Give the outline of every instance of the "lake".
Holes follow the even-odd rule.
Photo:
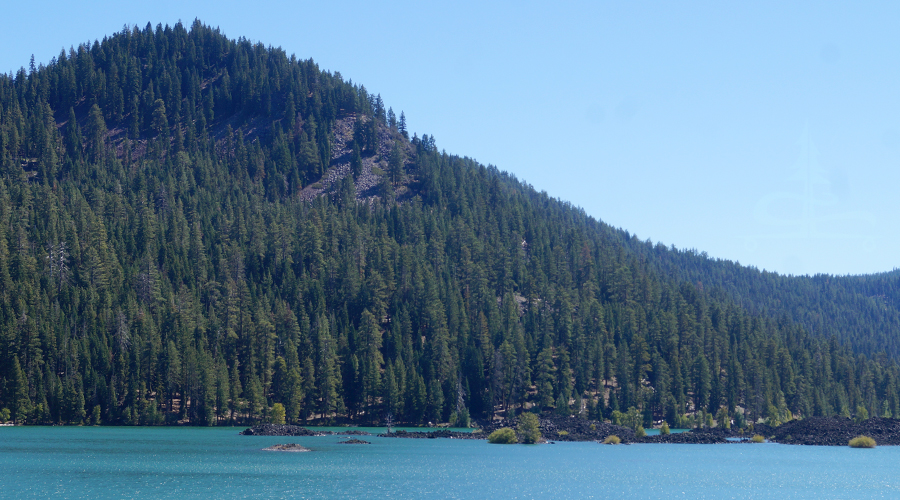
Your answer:
[[[478,440],[410,439],[358,436],[372,445],[342,445],[340,436],[283,438],[238,435],[240,428],[22,427],[0,427],[0,496],[6,498],[313,498],[671,498],[747,499],[900,498],[900,478],[895,467],[900,461],[900,447],[881,447],[866,450],[843,447],[811,447],[769,444],[686,445],[654,444],[607,446],[591,443],[563,443],[540,445],[491,445]],[[261,452],[261,448],[287,442],[296,442],[314,450],[308,453]]]

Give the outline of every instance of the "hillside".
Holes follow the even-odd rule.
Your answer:
[[[192,26],[132,28],[64,53],[48,64],[0,77],[0,402],[19,423],[214,424],[266,420],[280,403],[289,422],[336,420],[371,423],[392,415],[394,421],[416,424],[513,413],[523,409],[606,418],[632,407],[647,421],[664,418],[673,423],[706,413],[782,422],[797,414],[826,416],[865,409],[872,414],[900,415],[900,371],[892,358],[896,331],[896,274],[857,278],[785,278],[638,241],[496,169],[437,150],[434,137],[409,135],[404,119],[365,89],[280,50],[225,36],[195,20]],[[836,291],[823,297],[821,283]]]

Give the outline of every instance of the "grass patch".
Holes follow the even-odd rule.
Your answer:
[[[488,442],[492,444],[516,444],[517,440],[515,432],[512,428],[505,427],[495,431],[490,434],[488,438]]]
[[[765,438],[763,436],[756,434],[758,435],[754,435],[751,439],[751,442],[756,443],[761,443],[765,442]]]
[[[311,187],[314,189],[320,189],[322,188],[322,184],[319,182],[313,183]]]
[[[603,444],[613,445],[617,445],[621,443],[621,439],[618,436],[614,435],[609,435],[603,442]]]
[[[849,446],[853,448],[872,448],[876,447],[876,443],[874,439],[870,437],[866,436],[859,436],[854,438],[849,441]]]
[[[385,174],[385,171],[378,167],[373,166],[371,169],[372,173],[375,175],[381,176]]]

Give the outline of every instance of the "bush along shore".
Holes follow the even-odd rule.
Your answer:
[[[842,417],[812,417],[791,421],[776,427],[760,424],[747,429],[705,428],[693,429],[687,432],[638,437],[632,428],[601,422],[571,417],[549,416],[539,418],[540,442],[604,442],[609,436],[617,436],[622,444],[651,443],[700,444],[751,443],[751,436],[760,435],[768,441],[783,444],[833,446],[847,446],[849,441],[859,436],[869,436],[879,445],[900,445],[900,419],[878,418],[856,421]],[[491,433],[503,428],[518,429],[519,418],[489,421],[479,423],[479,429],[474,432],[463,432],[444,429],[424,431],[411,431],[399,430],[380,435],[384,437],[420,439],[467,439],[486,440]],[[262,424],[242,431],[241,435],[271,436],[373,435],[364,431],[351,430],[340,432],[310,430],[304,427],[291,425]]]

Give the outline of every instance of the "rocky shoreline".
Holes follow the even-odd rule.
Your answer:
[[[833,418],[812,417],[801,420],[795,420],[782,425],[774,429],[773,435],[776,442],[787,444],[828,446],[847,446],[850,439],[863,435],[873,438],[878,445],[900,445],[900,420],[891,418],[873,418],[857,423],[847,418]]]
[[[746,430],[715,428],[693,429],[688,432],[638,437],[631,428],[601,422],[568,417],[551,416],[540,419],[540,430],[545,442],[602,442],[611,435],[619,436],[622,444],[657,443],[682,444],[707,444],[748,443],[747,438],[758,434],[773,442],[784,444],[828,446],[847,446],[850,439],[862,435],[872,437],[878,445],[900,445],[900,419],[884,418],[873,418],[857,423],[850,419],[841,417],[811,417],[786,423],[776,427],[760,424]],[[505,427],[517,428],[517,419],[479,422],[481,430],[477,432],[462,432],[443,429],[428,431],[411,431],[399,430],[379,435],[383,437],[413,439],[454,439],[485,440],[492,431]],[[344,432],[316,431],[294,425],[262,424],[242,431],[241,435],[271,436],[373,435],[366,431],[349,430]]]
[[[383,437],[401,438],[422,439],[435,439],[439,438],[450,439],[467,439],[484,440],[488,436],[482,432],[461,432],[442,429],[433,431],[410,431],[400,430],[380,435]]]

